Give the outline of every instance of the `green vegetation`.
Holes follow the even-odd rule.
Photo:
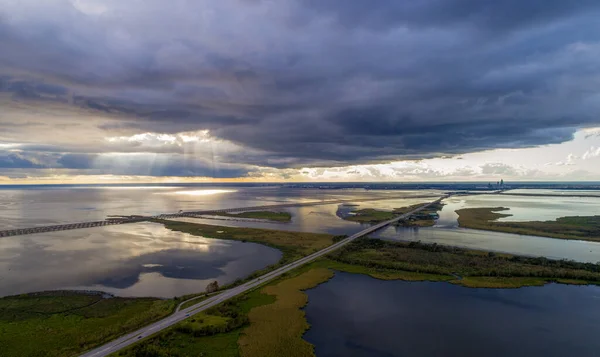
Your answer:
[[[430,227],[435,225],[436,220],[438,217],[438,212],[443,208],[444,204],[440,203],[435,203],[421,211],[405,220],[400,221],[395,225],[406,227]],[[397,208],[394,212],[402,214],[406,213],[418,208],[422,204],[418,204],[398,209]]]
[[[346,220],[353,221],[363,223],[369,223],[374,224],[389,220],[394,218],[399,215],[409,212],[423,205],[422,203],[400,208],[397,208],[392,211],[384,211],[370,208],[351,211],[354,213],[343,218]]]
[[[458,220],[459,226],[467,228],[495,231],[510,233],[548,237],[552,238],[567,239],[584,240],[600,242],[600,216],[574,216],[562,217],[552,221],[507,222],[500,222],[496,220],[500,218],[511,216],[510,214],[497,213],[508,210],[509,208],[497,207],[495,208],[474,208],[462,209],[455,211],[459,216]]]
[[[184,309],[188,307],[192,306],[207,299],[209,297],[205,294],[207,293],[202,293],[198,294],[192,294],[190,298],[190,299],[193,297],[197,297],[193,300],[191,300],[187,302],[183,303],[180,309]],[[182,301],[188,300],[186,299],[180,298],[181,302]]]
[[[173,300],[162,300],[146,298],[105,298],[101,295],[59,291],[5,297],[0,299],[0,354],[8,356],[75,356],[82,352],[107,342],[119,336],[165,317],[173,311],[175,304]]]
[[[600,265],[596,264],[523,257],[448,247],[432,244],[389,242],[376,239],[361,238],[333,253],[326,259],[320,259],[285,275],[261,288],[192,317],[155,337],[149,338],[118,355],[125,356],[245,356],[314,356],[313,347],[301,338],[308,326],[301,309],[308,299],[302,291],[313,287],[329,279],[333,270],[359,274],[366,274],[379,279],[417,281],[445,281],[469,287],[485,288],[515,288],[523,286],[542,285],[552,281],[570,284],[600,284]]]
[[[113,356],[146,357],[221,356],[225,357],[250,356],[314,356],[312,346],[303,340],[302,336],[308,325],[300,308],[306,304],[308,298],[301,290],[309,289],[329,279],[334,274],[331,270],[309,265],[271,283],[264,288],[255,290],[238,298],[227,301],[216,307],[195,315],[153,337],[147,338]]]
[[[393,280],[416,281],[448,281],[456,279],[456,277],[450,275],[436,274],[390,269],[374,268],[361,265],[353,265],[330,259],[322,259],[311,264],[311,267],[324,268],[355,274],[361,274],[368,275],[374,278],[382,280]]]
[[[392,211],[385,211],[374,209],[363,209],[352,211],[353,214],[343,218],[346,220],[363,223],[369,223],[374,224],[386,221],[394,218],[398,216],[412,211],[420,207],[425,203],[421,203],[399,208],[397,208]],[[442,203],[436,203],[419,212],[418,216],[411,219],[398,222],[398,225],[408,227],[418,227],[433,226],[436,220],[432,217],[426,217],[437,212],[444,206]]]
[[[239,340],[240,355],[245,357],[314,356],[312,345],[302,339],[302,335],[310,327],[306,321],[304,311],[300,310],[308,301],[308,297],[302,290],[310,289],[323,282],[327,281],[334,275],[330,269],[314,268],[290,279],[284,280],[277,284],[265,287],[261,292],[277,297],[274,303],[252,309],[249,314],[250,326],[245,329]]]
[[[474,287],[516,287],[526,285],[539,285],[551,281],[567,283],[574,282],[600,284],[600,264],[582,263],[571,261],[536,258],[490,253],[443,246],[435,244],[429,245],[416,242],[406,243],[392,242],[366,238],[354,241],[328,256],[334,261],[360,267],[350,272],[365,272],[377,278],[388,276],[403,279],[402,274],[409,272],[428,275],[423,276],[424,280],[450,280],[458,275],[463,278],[452,280],[453,283]]]
[[[141,357],[169,357],[204,356],[235,357],[239,356],[238,340],[243,330],[243,327],[248,325],[248,314],[252,308],[257,307],[275,302],[275,296],[265,295],[258,290],[254,290],[246,295],[227,301],[220,305],[201,313],[196,314],[184,321],[158,334],[113,355],[114,356]]]
[[[282,222],[287,222],[291,221],[291,214],[287,212],[260,211],[248,211],[250,212],[232,213],[216,213],[212,215],[229,217],[238,218],[244,218],[259,219],[275,221]]]
[[[418,208],[424,204],[425,203],[418,203],[420,204],[415,204],[408,206],[399,208],[395,208],[393,212],[398,215],[404,214],[412,211]],[[424,210],[420,212],[424,212],[426,210]]]
[[[332,244],[333,240],[333,236],[328,234],[283,231],[266,229],[248,228],[228,227],[172,221],[158,221],[164,224],[166,228],[173,230],[209,238],[214,238],[258,243],[278,249],[283,252],[283,256],[277,266],[288,263],[292,261],[322,249]]]
[[[392,219],[397,215],[392,212],[386,211],[377,210],[368,208],[370,209],[363,209],[352,211],[353,214],[348,216],[344,217],[345,220],[363,223],[373,223],[373,224],[385,221]]]
[[[263,287],[194,316],[119,353],[120,356],[313,356],[313,348],[301,338],[308,326],[300,309],[306,302],[306,295],[301,292],[329,279],[333,270],[369,275],[375,278],[388,280],[397,279],[412,281],[445,281],[470,287],[514,288],[529,285],[542,285],[551,281],[569,284],[600,284],[600,264],[582,263],[490,253],[416,242],[404,243],[361,238],[330,254],[327,259],[321,259],[287,274]],[[104,298],[100,295],[89,295],[65,292],[53,292],[10,297],[0,299],[0,342],[3,354],[25,356],[73,356],[170,314],[179,300]],[[284,251],[282,259],[278,264],[253,274],[249,279],[325,247],[346,237],[323,234],[289,232],[261,229],[224,227],[181,222],[161,221],[167,228],[202,236],[264,244]],[[489,210],[479,212],[479,219],[505,215]],[[568,222],[589,221],[582,217],[569,217]],[[399,210],[409,211],[411,206]],[[200,299],[187,304],[196,304]]]

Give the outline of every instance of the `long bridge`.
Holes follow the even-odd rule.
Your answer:
[[[361,237],[365,236],[400,220],[408,218],[411,215],[425,209],[433,204],[441,202],[445,198],[449,197],[449,195],[445,195],[430,203],[426,203],[411,211],[391,219],[369,227],[323,249],[283,266],[245,283],[220,292],[198,303],[184,309],[179,310],[167,317],[114,340],[81,355],[81,357],[103,357],[113,354],[122,349],[135,343],[143,338],[153,335],[187,318],[192,315],[206,310],[219,304],[224,301],[249,291],[294,269],[309,263],[338,249]]]
[[[214,210],[182,211],[175,213],[169,213],[150,216],[127,216],[120,218],[114,218],[98,221],[62,224],[15,229],[5,230],[0,231],[0,237],[6,237],[60,231],[126,224],[137,223],[153,219],[168,219],[186,217],[195,217],[212,214],[238,212],[279,209],[292,207],[315,206],[319,205],[338,204],[360,202],[385,200],[396,199],[403,199],[436,198],[440,195],[421,195],[419,196],[398,196],[373,198],[355,199],[323,200],[297,203],[291,203],[232,208],[227,208]]]

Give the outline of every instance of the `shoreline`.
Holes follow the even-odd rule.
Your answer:
[[[600,243],[600,215],[590,216],[568,216],[560,217],[554,220],[542,221],[498,221],[499,218],[505,218],[513,215],[509,213],[501,213],[510,211],[510,208],[502,207],[483,207],[481,208],[467,208],[459,209],[455,211],[458,215],[458,226],[462,228],[473,229],[485,231],[497,232],[565,240],[585,241],[589,242]]]

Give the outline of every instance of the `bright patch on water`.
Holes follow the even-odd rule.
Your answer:
[[[160,267],[164,265],[160,264],[142,264],[143,267],[147,268]]]
[[[204,190],[196,190],[176,191],[172,193],[175,194],[179,195],[198,196],[204,196],[220,194],[224,193],[228,193],[237,192],[237,190],[233,190],[213,189],[206,189]]]

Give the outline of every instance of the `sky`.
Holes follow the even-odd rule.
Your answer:
[[[598,0],[419,0],[218,0],[0,0],[0,184],[44,183],[244,181],[477,181],[520,180],[600,181],[600,7]]]

